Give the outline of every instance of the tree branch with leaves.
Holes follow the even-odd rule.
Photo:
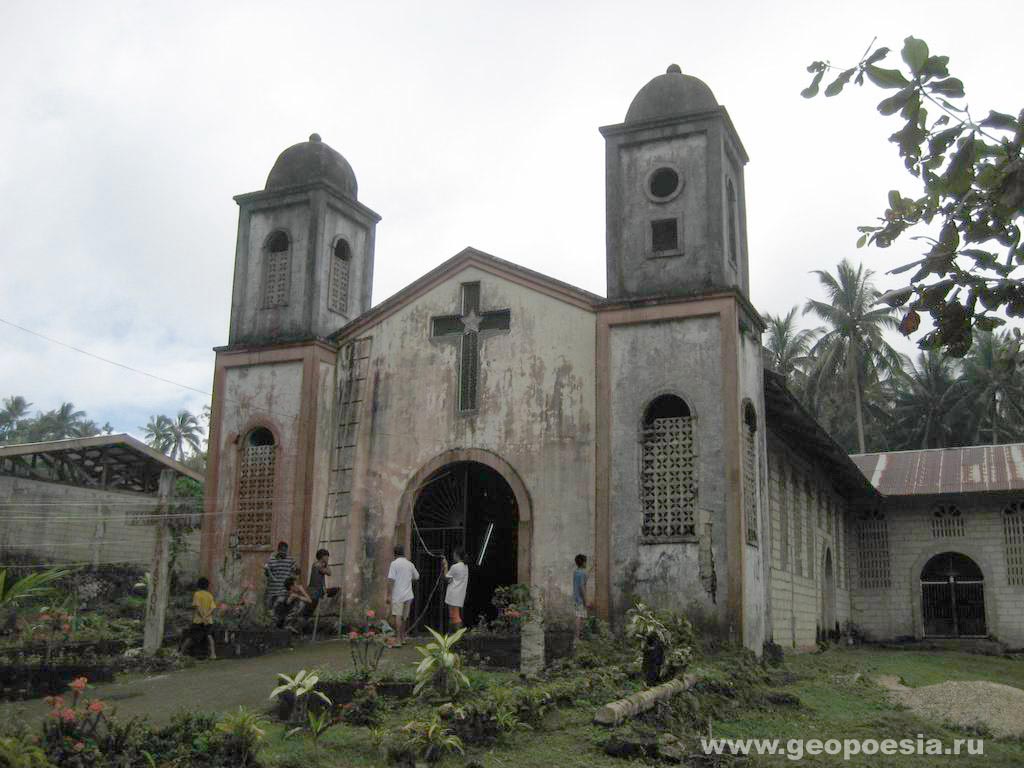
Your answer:
[[[869,82],[880,89],[896,91],[876,105],[882,116],[898,116],[904,123],[889,139],[898,146],[907,171],[922,185],[918,196],[906,196],[896,189],[888,193],[888,205],[876,224],[857,227],[861,235],[856,245],[887,248],[904,234],[920,226],[936,225],[937,235],[915,235],[930,246],[917,261],[891,269],[890,274],[912,273],[907,286],[885,293],[880,300],[892,307],[905,307],[899,330],[909,336],[918,330],[923,312],[931,316],[933,328],[917,342],[922,349],[943,349],[952,356],[964,356],[973,344],[972,328],[990,332],[1006,322],[1002,315],[1024,318],[1024,281],[1018,271],[1024,263],[1021,228],[1024,217],[1024,109],[1016,115],[993,111],[978,121],[968,109],[963,82],[949,74],[947,56],[932,55],[925,41],[908,36],[902,49],[902,69],[881,67],[891,50],[870,44],[858,64],[846,69],[818,60],[807,67],[814,79],[801,94],[808,99],[817,96],[826,73],[839,72],[823,91],[826,97],[838,95],[851,80],[859,86]]]

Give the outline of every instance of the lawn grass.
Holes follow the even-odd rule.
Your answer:
[[[978,736],[934,722],[927,722],[891,703],[885,691],[871,679],[880,674],[901,677],[911,686],[929,685],[949,680],[987,680],[1024,687],[1024,662],[946,651],[929,653],[862,649],[789,656],[783,670],[774,674],[773,690],[797,695],[800,706],[759,704],[747,709],[736,709],[710,725],[715,738],[822,739],[875,739],[936,738],[948,745],[959,739]],[[583,702],[578,706],[560,708],[558,716],[544,728],[507,735],[497,744],[485,748],[468,746],[466,756],[450,756],[441,766],[461,766],[471,759],[488,768],[623,768],[644,764],[609,757],[600,748],[609,731],[591,723],[596,706]],[[751,758],[746,764],[773,766],[828,766],[922,768],[945,766],[990,766],[994,768],[1019,768],[1024,765],[1024,742],[986,739],[984,756],[856,756],[848,761],[832,756],[805,756],[799,762],[780,757]],[[319,765],[369,768],[383,765],[369,728],[342,725],[331,729],[321,742]],[[268,729],[268,743],[262,754],[268,765],[313,767],[317,764],[308,738],[282,739],[286,728],[276,724]],[[428,717],[432,709],[424,704],[408,704],[389,712],[383,725],[395,729],[411,719]],[[473,671],[474,686],[507,686],[517,681],[513,674]],[[729,670],[729,659],[704,661],[697,669],[718,680]],[[687,739],[691,754],[700,750],[694,734]]]

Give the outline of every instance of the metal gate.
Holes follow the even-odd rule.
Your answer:
[[[922,613],[925,636],[959,637],[986,636],[986,630],[984,600],[984,582],[980,580],[958,580],[951,575],[947,580],[922,580]]]

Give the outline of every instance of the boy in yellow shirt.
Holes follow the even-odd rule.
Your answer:
[[[191,631],[182,648],[182,653],[187,653],[192,643],[205,639],[208,644],[210,660],[216,660],[215,645],[213,633],[213,615],[216,608],[216,601],[209,589],[209,580],[201,576],[196,583],[197,588],[193,596],[192,606],[194,608]]]

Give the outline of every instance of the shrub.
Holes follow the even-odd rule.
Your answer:
[[[492,604],[497,610],[497,618],[491,623],[489,628],[493,631],[511,633],[518,632],[527,620],[534,607],[528,584],[515,584],[497,588],[492,598]]]
[[[353,668],[362,679],[367,680],[375,674],[384,650],[395,645],[395,639],[391,636],[384,623],[376,618],[374,610],[366,610],[366,622],[361,629],[353,627],[348,634],[350,651],[353,663]]]
[[[458,653],[452,649],[467,631],[463,627],[453,634],[442,635],[431,628],[427,628],[435,640],[425,645],[416,648],[423,657],[416,670],[416,685],[413,692],[417,695],[430,686],[441,695],[450,699],[454,698],[465,688],[470,686],[469,680],[461,670],[462,660]]]
[[[244,707],[239,707],[237,711],[223,715],[215,725],[219,737],[217,745],[219,754],[226,764],[243,768],[259,765],[256,756],[260,745],[265,738],[265,728],[268,720],[262,715]]]
[[[687,668],[692,658],[695,639],[692,627],[684,616],[663,612],[657,612],[638,600],[627,613],[626,635],[635,645],[638,659],[644,667],[650,684],[666,676],[678,675]]]
[[[352,700],[341,707],[341,719],[349,725],[370,726],[379,723],[386,708],[384,700],[378,693],[375,685],[370,684],[356,692]]]
[[[49,761],[42,749],[24,739],[12,737],[0,738],[0,768],[54,768],[54,764]]]

